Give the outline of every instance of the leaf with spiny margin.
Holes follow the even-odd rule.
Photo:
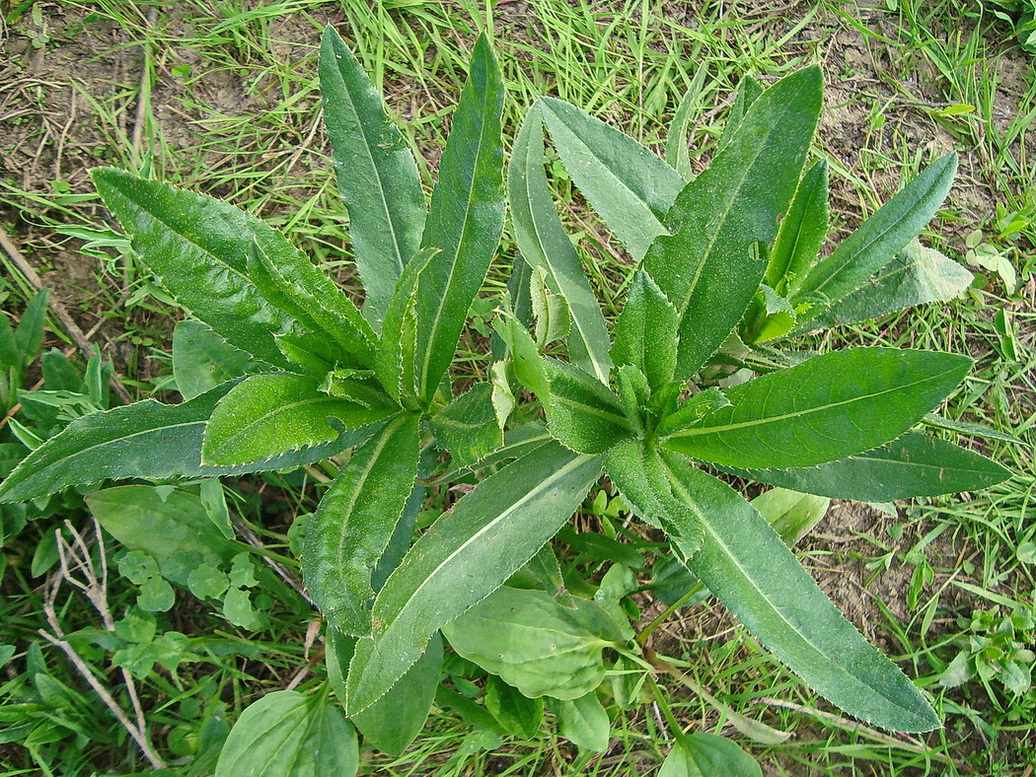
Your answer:
[[[207,465],[243,465],[266,460],[283,453],[329,442],[337,437],[341,428],[350,429],[365,426],[385,418],[399,408],[390,406],[368,407],[350,400],[333,398],[320,391],[317,378],[281,373],[268,373],[247,377],[218,402],[205,429],[202,447],[202,461]],[[328,421],[335,418],[341,424],[335,427]]]
[[[766,255],[760,255],[759,245],[768,246],[775,237],[778,221],[793,196],[822,106],[822,82],[819,67],[808,67],[783,78],[754,101],[726,148],[714,158],[710,166],[680,192],[664,219],[671,234],[660,235],[649,248],[643,266],[678,311],[680,341],[675,377],[689,380],[735,328],[758,289],[766,267]]]
[[[782,469],[744,469],[733,467],[721,467],[726,471],[753,480],[820,496],[869,502],[890,502],[901,499],[980,490],[1004,481],[1011,475],[1010,471],[992,460],[948,442],[916,432],[908,433],[878,448],[814,467]]]
[[[135,251],[177,302],[232,345],[272,365],[285,366],[289,364],[275,344],[274,335],[298,329],[292,318],[266,301],[247,273],[247,260],[254,241],[272,256],[285,256],[297,251],[281,234],[253,216],[221,200],[140,178],[116,168],[97,168],[91,174],[100,195],[130,237]]]
[[[820,293],[836,303],[866,284],[872,276],[891,261],[930,221],[944,200],[953,182],[957,166],[957,155],[951,152],[930,165],[835,248],[833,252],[814,266],[809,272],[792,280],[787,290],[793,304],[804,296]]]
[[[683,547],[688,554],[699,538],[700,528],[694,525],[694,516],[688,514],[683,505],[673,499],[670,487],[657,450],[646,445],[641,441],[630,441],[618,444],[609,451],[605,459],[605,472],[619,490],[625,502],[638,517],[653,526],[661,528],[660,521],[667,517],[684,516],[680,523]]]
[[[247,266],[249,275],[267,301],[291,316],[315,333],[321,333],[358,360],[361,365],[369,366],[373,363],[376,338],[374,331],[355,305],[328,276],[312,264],[304,254],[294,251],[272,256],[256,241],[249,254]]]
[[[547,695],[557,699],[577,699],[596,689],[604,679],[605,671],[602,653],[605,648],[614,647],[623,641],[622,634],[607,612],[594,602],[573,597],[571,607],[564,606],[545,591],[512,588],[504,586],[443,627],[443,633],[450,645],[459,655],[500,678],[531,699]]]
[[[173,331],[172,346],[172,369],[176,388],[185,400],[189,400],[226,382],[261,369],[248,354],[229,344],[202,322],[192,319],[187,319],[177,323]]]
[[[331,626],[344,634],[359,635],[370,633],[369,604],[374,595],[370,576],[388,544],[412,488],[417,471],[419,415],[403,412],[387,423],[382,430],[354,452],[323,497],[307,527],[302,556],[302,573],[307,590]]]
[[[632,428],[620,399],[609,389],[592,376],[573,365],[550,358],[543,358],[542,363],[548,386],[548,394],[543,402],[549,430],[553,437],[570,449],[582,453],[602,453],[616,443],[631,436]]]
[[[538,104],[557,151],[567,171],[581,192],[636,261],[642,259],[656,236],[666,233],[665,215],[685,183],[683,177],[653,153],[635,140],[568,103],[554,98],[542,98]]]
[[[752,76],[744,76],[740,80],[732,103],[727,115],[727,119],[717,149],[717,153],[721,152],[732,140],[751,106],[764,92],[762,84]]]
[[[511,364],[518,382],[542,400],[550,394],[546,374],[535,343],[527,328],[515,316],[501,311],[493,320],[494,329],[498,333],[510,352]]]
[[[353,777],[360,766],[356,732],[339,709],[327,702],[325,694],[318,693],[308,697],[298,692],[284,690],[267,694],[246,708],[231,730],[221,751],[215,771],[215,777],[299,777],[303,775],[332,774],[338,777]]]
[[[966,375],[973,361],[961,355],[928,351],[867,347],[819,355],[797,366],[757,378],[727,391],[732,406],[719,409],[696,425],[673,433],[661,446],[709,463],[749,468],[781,468],[810,466],[850,456],[883,444],[907,431],[954,389]]]
[[[504,438],[502,428],[498,423],[492,401],[493,387],[491,383],[479,383],[452,402],[431,418],[431,426],[437,440],[448,449],[454,462],[462,466],[470,466],[502,445]]]
[[[851,715],[879,727],[906,732],[924,732],[939,727],[939,719],[921,693],[896,666],[863,638],[859,631],[842,616],[763,517],[733,489],[675,455],[663,452],[663,462],[673,497],[684,510],[665,516],[662,523],[684,563],[768,649],[812,688]],[[690,521],[701,540],[684,548],[684,524]]]
[[[430,403],[451,363],[473,299],[478,294],[501,237],[505,215],[503,184],[503,147],[501,129],[503,89],[499,68],[487,37],[483,35],[477,40],[472,56],[468,81],[463,89],[440,162],[438,183],[434,188],[421,246],[440,249],[421,276],[417,305],[418,345],[417,366],[418,396]]]
[[[417,302],[420,276],[438,249],[422,249],[406,266],[396,282],[390,305],[385,315],[374,370],[383,387],[397,402],[415,404],[416,390],[415,364],[417,345]]]
[[[657,388],[672,381],[676,365],[679,340],[676,333],[680,324],[676,310],[652,278],[643,271],[637,271],[629,292],[625,306],[617,322],[611,356],[616,364],[629,364],[637,366],[647,378],[652,388]]]
[[[729,398],[717,387],[711,387],[688,398],[671,412],[663,416],[657,428],[658,437],[666,437],[686,428],[692,427],[708,415],[720,409],[731,405]]]
[[[637,437],[642,437],[646,434],[645,415],[646,409],[650,407],[651,389],[647,378],[635,364],[622,364],[615,372],[618,397],[624,409],[625,416],[630,425],[633,432]]]
[[[556,443],[546,443],[484,480],[422,535],[380,591],[372,612],[374,634],[359,640],[348,678],[347,710],[354,715],[379,699],[421,654],[431,634],[497,589],[562,527],[601,473],[601,459],[569,452]]]
[[[928,248],[913,240],[865,284],[810,320],[808,325],[811,329],[831,327],[875,319],[886,314],[928,303],[948,301],[955,298],[971,285],[974,277],[969,271],[937,250]]]
[[[388,308],[396,280],[418,249],[426,215],[425,201],[415,160],[402,135],[387,114],[382,100],[352,53],[333,29],[326,27],[321,42],[319,73],[324,120],[332,148],[332,159],[340,196],[350,215],[349,234],[355,250],[357,268],[366,291],[365,313],[378,323],[383,319]]]
[[[595,376],[603,383],[607,383],[610,370],[608,331],[601,309],[585,275],[579,255],[565,231],[552,199],[544,170],[542,115],[538,103],[528,112],[516,138],[508,171],[507,185],[512,223],[520,253],[527,264],[548,270],[551,290],[560,294],[568,302],[573,330],[567,342],[570,360]]]
[[[705,90],[704,82],[708,72],[708,61],[703,59],[699,65],[690,86],[679,102],[670,127],[666,142],[665,161],[687,181],[693,179],[693,172],[691,167],[688,147],[689,135],[692,112],[699,107],[699,100]]]
[[[368,427],[338,435],[326,444],[284,454],[265,461],[241,466],[201,466],[203,431],[217,404],[235,384],[227,383],[176,406],[147,400],[78,418],[27,456],[0,485],[0,501],[20,501],[42,497],[68,488],[92,485],[107,479],[136,478],[163,480],[175,477],[209,477],[295,468],[334,455],[363,440],[372,432]]]
[[[780,293],[786,289],[790,279],[797,278],[807,272],[816,261],[827,234],[829,218],[828,189],[828,168],[826,160],[821,160],[810,169],[799,184],[788,210],[781,222],[770,256],[765,278],[766,284]]]

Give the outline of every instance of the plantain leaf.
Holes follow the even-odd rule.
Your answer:
[[[681,508],[665,516],[662,523],[685,564],[768,649],[815,690],[848,713],[876,726],[904,732],[928,731],[939,726],[939,720],[926,700],[896,666],[871,645],[835,608],[764,518],[733,489],[674,455],[663,453],[662,466],[666,473],[674,502]],[[689,527],[696,540],[688,547],[683,539]]]
[[[790,280],[799,277],[810,269],[816,261],[827,234],[829,219],[828,188],[828,169],[826,161],[822,160],[813,166],[800,182],[787,212],[781,222],[767,268],[765,278],[766,284],[779,293],[784,292]]]
[[[642,259],[656,236],[666,233],[665,216],[685,182],[680,174],[634,139],[590,116],[569,103],[553,98],[542,98],[538,104],[556,149],[572,179],[589,202],[636,261]]]
[[[557,712],[559,733],[580,748],[600,753],[608,749],[610,730],[610,722],[606,711],[595,693],[591,692],[575,700],[561,700],[552,705]]]
[[[725,737],[704,733],[697,733],[692,735],[678,737],[658,773],[657,777],[713,777],[718,774],[727,777],[761,777],[762,773],[759,765],[752,757],[736,744]]]
[[[491,398],[493,387],[490,383],[481,383],[474,386],[431,418],[431,425],[437,440],[449,450],[453,462],[460,466],[470,466],[502,446],[504,441],[502,425],[498,424]]]
[[[978,490],[994,485],[1010,477],[1011,472],[994,461],[948,442],[916,432],[908,433],[878,448],[814,467],[783,469],[741,469],[727,466],[723,469],[739,476],[805,493],[840,499],[850,499],[869,502],[890,502],[901,499]]]
[[[417,469],[419,416],[404,412],[389,421],[380,431],[355,452],[324,495],[316,512],[308,524],[302,556],[303,579],[311,596],[332,627],[345,634],[360,635],[370,632],[369,602],[374,596],[371,575],[387,546],[412,488]]]
[[[418,250],[425,217],[425,203],[416,163],[401,134],[387,114],[383,102],[350,50],[331,27],[326,27],[322,37],[319,70],[324,120],[333,149],[332,158],[340,195],[350,215],[349,233],[355,250],[357,267],[368,297],[365,310],[375,322],[380,322],[387,311],[395,283],[403,268]]]
[[[350,719],[364,738],[381,751],[394,756],[400,755],[419,734],[426,720],[439,683],[439,675],[443,661],[443,646],[441,638],[437,632],[432,637],[426,650],[417,661],[383,697],[371,707]],[[325,636],[327,651],[325,657],[329,681],[340,702],[345,698],[345,678],[355,645],[355,639],[341,635],[329,628]]]
[[[663,447],[705,461],[721,465],[754,468],[780,468],[809,466],[840,459],[879,446],[905,432],[957,386],[973,363],[967,357],[946,353],[870,347],[823,354],[792,368],[763,376],[728,390],[730,405],[713,412],[696,425],[676,432],[662,443]]]
[[[549,430],[554,438],[573,451],[595,454],[604,452],[617,442],[630,436],[632,428],[626,417],[622,402],[606,387],[589,374],[570,364],[545,357],[542,362],[548,385],[548,395],[544,403]]]
[[[609,343],[607,330],[603,315],[584,273],[580,259],[563,227],[551,198],[544,170],[542,113],[538,103],[528,112],[515,140],[507,181],[511,216],[517,244],[526,264],[546,269],[554,290],[568,302],[573,330],[567,342],[571,361],[607,385],[611,365],[608,353]]]
[[[328,774],[344,777],[355,775],[360,765],[356,733],[339,709],[328,703],[322,694],[307,697],[295,691],[275,691],[264,696],[246,709],[230,731],[216,766],[215,777],[240,777],[245,774],[260,777],[301,777],[305,775]]]
[[[185,400],[189,400],[226,382],[261,369],[246,353],[229,344],[202,322],[190,318],[175,324],[172,341],[172,368],[176,388]]]
[[[284,453],[330,442],[338,436],[342,428],[351,429],[365,426],[385,418],[397,410],[398,406],[386,405],[367,406],[359,402],[331,397],[321,391],[316,378],[282,373],[267,373],[250,376],[235,386],[217,404],[205,428],[202,447],[202,462],[207,465],[245,465],[267,460]],[[328,420],[333,418],[339,423],[334,426]]]
[[[778,220],[792,198],[822,105],[822,86],[819,68],[809,67],[785,77],[755,100],[729,143],[708,168],[681,191],[664,219],[671,234],[661,234],[652,244],[645,258],[644,267],[678,311],[680,339],[676,378],[689,379],[721,345],[741,318],[763,279],[766,263],[758,245],[769,246],[776,233]]]
[[[432,194],[430,209],[421,244],[423,248],[440,249],[420,277],[420,291],[417,298],[418,350],[416,371],[420,397],[430,402],[451,362],[471,304],[480,289],[501,236],[504,223],[503,152],[501,129],[503,90],[499,68],[487,38],[483,34],[476,43],[472,57],[469,76],[454,115],[450,136],[441,158],[438,182]]]
[[[0,501],[19,501],[38,498],[67,488],[93,485],[104,480],[134,477],[161,480],[176,477],[220,476],[260,471],[296,468],[341,452],[370,435],[369,428],[340,434],[326,444],[277,456],[265,461],[242,466],[201,466],[202,433],[218,401],[225,396],[233,384],[227,383],[179,405],[167,405],[148,400],[81,417],[35,450],[0,484]]]
[[[484,698],[485,706],[502,726],[512,735],[527,739],[533,739],[539,731],[542,721],[544,703],[542,698],[528,698],[512,687],[495,676],[490,675],[486,679]]]
[[[575,597],[571,598],[571,607],[564,606],[545,591],[504,587],[499,589],[445,626],[442,632],[457,653],[515,688],[527,698],[547,696],[558,699],[577,699],[597,688],[604,679],[605,669],[602,653],[605,648],[614,647],[623,641],[622,633],[606,612],[597,603]]]
[[[649,275],[642,271],[637,271],[629,292],[625,306],[617,322],[611,355],[617,365],[631,364],[637,366],[647,378],[652,388],[657,388],[671,381],[675,370],[679,340],[676,334],[679,322],[676,310]]]
[[[971,285],[974,277],[969,271],[940,252],[923,246],[914,239],[865,284],[811,320],[808,328],[825,328],[875,319],[883,315],[927,303],[948,301],[958,296]]]
[[[93,180],[106,205],[127,232],[138,255],[179,304],[232,345],[274,366],[289,365],[275,344],[274,335],[296,329],[291,317],[268,303],[247,275],[247,259],[255,242],[271,256],[287,256],[298,252],[282,235],[263,222],[228,203],[154,181],[146,180],[114,168],[99,168],[92,171]]]
[[[805,296],[821,293],[833,302],[837,302],[864,285],[920,232],[935,214],[951,187],[957,166],[957,155],[950,153],[933,163],[868,219],[827,257],[815,265],[808,273],[793,280],[786,291],[794,304]]]
[[[419,656],[432,633],[494,591],[521,566],[562,526],[602,472],[599,458],[570,453],[556,443],[546,443],[486,479],[421,536],[379,593],[372,612],[374,635],[360,639],[349,671],[347,707],[351,715],[361,711],[379,699]]]

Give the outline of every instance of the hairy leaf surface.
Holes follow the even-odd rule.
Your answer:
[[[431,424],[437,440],[449,450],[453,462],[461,466],[471,466],[503,445],[504,437],[491,401],[492,386],[489,382],[475,385],[432,417]]]
[[[676,365],[679,339],[677,335],[679,320],[674,307],[647,273],[640,271],[635,276],[623,310],[616,325],[615,337],[611,352],[612,357],[617,364],[631,364],[637,366],[647,378],[653,389],[672,381]]]
[[[602,472],[599,458],[573,454],[555,443],[546,443],[486,479],[422,535],[379,593],[372,612],[374,634],[360,640],[350,668],[347,707],[351,714],[362,710],[377,700],[420,655],[433,632],[493,592],[559,530]]]
[[[683,507],[682,513],[666,515],[663,525],[688,567],[770,651],[818,692],[850,714],[876,726],[906,732],[929,731],[940,724],[928,702],[897,667],[864,639],[857,629],[841,615],[762,516],[732,488],[669,453],[663,459],[673,496]],[[702,528],[700,545],[684,549],[685,521]]]
[[[417,375],[419,396],[430,402],[452,360],[469,309],[482,284],[498,245],[504,224],[502,119],[503,87],[497,62],[486,36],[478,39],[472,56],[469,77],[460,98],[449,137],[440,162],[438,182],[434,190],[421,244],[423,248],[441,249],[431,259],[421,276],[417,305],[418,344]]]
[[[355,251],[357,266],[366,291],[368,308],[374,321],[381,322],[388,307],[396,280],[419,246],[425,219],[425,203],[416,162],[402,135],[387,114],[382,100],[350,50],[331,27],[326,27],[322,38],[319,71],[324,119],[333,150],[332,157],[340,195],[350,215],[349,232]]]
[[[787,212],[782,220],[769,261],[765,277],[766,284],[780,293],[784,290],[789,278],[796,278],[808,271],[816,260],[827,234],[829,217],[828,190],[828,170],[826,161],[822,160],[813,166],[800,182]]]
[[[871,347],[823,354],[792,368],[763,376],[727,391],[732,406],[721,408],[694,426],[674,433],[662,446],[710,463],[749,468],[782,468],[815,465],[850,456],[883,444],[909,429],[961,382],[973,362],[966,357],[947,353]]]
[[[620,400],[612,391],[589,374],[570,364],[545,357],[542,361],[548,384],[548,394],[544,401],[549,430],[556,439],[572,450],[583,453],[602,453],[617,442],[630,436],[632,430]]]
[[[417,469],[419,416],[402,412],[385,425],[382,430],[354,452],[322,499],[307,528],[302,557],[303,579],[313,599],[332,626],[344,634],[361,635],[370,632],[369,602],[374,596],[371,575],[389,542],[396,524],[411,492]]]

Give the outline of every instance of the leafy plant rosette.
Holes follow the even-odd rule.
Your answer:
[[[920,691],[836,611],[759,510],[706,468],[821,497],[883,501],[981,488],[1007,476],[1001,466],[915,429],[966,375],[971,361],[954,354],[866,347],[821,355],[775,348],[794,334],[955,296],[971,279],[957,264],[913,240],[945,198],[956,166],[952,155],[935,162],[829,255],[818,258],[827,230],[827,173],[823,161],[802,174],[822,101],[819,69],[796,71],[767,89],[746,78],[710,168],[692,178],[681,133],[672,136],[667,161],[565,102],[544,98],[531,109],[516,139],[506,186],[520,255],[512,299],[495,321],[500,344],[492,379],[454,398],[448,371],[468,313],[497,249],[504,224],[502,81],[487,39],[479,39],[427,207],[413,156],[361,67],[330,28],[321,47],[320,74],[325,120],[366,302],[362,310],[275,229],[226,203],[113,169],[94,170],[96,187],[159,282],[192,316],[174,338],[174,374],[185,402],[168,406],[149,400],[80,418],[35,450],[0,486],[3,501],[38,500],[64,488],[126,477],[161,481],[295,468],[333,456],[345,461],[306,528],[300,567],[308,592],[325,617],[328,678],[351,723],[321,690],[271,693],[246,709],[224,747],[216,775],[303,773],[318,753],[344,775],[357,770],[356,726],[379,749],[400,753],[420,730],[433,700],[492,732],[535,736],[546,702],[563,734],[587,749],[606,749],[610,719],[601,699],[633,705],[660,664],[629,624],[639,554],[611,538],[603,580],[587,574],[576,591],[548,545],[604,473],[639,519],[664,532],[691,592],[708,588],[777,656],[815,690],[852,715],[887,729],[925,732],[939,721]],[[543,165],[544,125],[574,182],[639,265],[611,334],[551,199]],[[479,483],[412,543],[421,453],[430,446],[450,452],[450,476],[478,474]],[[694,773],[695,763],[725,764],[731,774],[759,772],[743,752],[720,736],[683,734],[672,719],[676,742],[662,773]],[[466,668],[484,677],[482,705],[438,682]],[[519,422],[536,414],[516,400],[517,383],[536,395],[547,420]],[[444,670],[443,633],[454,650]]]

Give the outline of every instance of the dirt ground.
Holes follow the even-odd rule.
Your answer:
[[[0,29],[0,177],[0,224],[85,332],[122,366],[131,364],[137,378],[148,380],[164,367],[128,346],[118,319],[103,315],[108,306],[129,294],[118,274],[103,273],[101,259],[81,251],[82,242],[56,233],[55,224],[105,221],[95,200],[80,196],[93,193],[87,170],[111,161],[113,144],[128,144],[142,152],[143,118],[135,96],[146,53],[111,25],[92,23],[86,13],[51,2],[38,2],[50,43],[34,46],[36,27],[27,23]],[[890,60],[910,53],[868,44],[856,29],[820,14],[788,43],[788,52],[806,54],[819,48],[828,81],[819,142],[849,170],[864,170],[881,202],[901,185],[893,171],[874,171],[868,155],[904,153],[903,138],[915,145],[908,151],[958,149],[958,140],[932,116],[932,109],[946,106],[936,71],[926,64],[913,69],[917,80],[895,90],[880,73],[903,64]],[[804,546],[806,563],[841,610],[882,650],[894,654],[903,651],[888,625],[883,608],[902,624],[914,617],[905,600],[914,566],[896,560],[886,568],[879,560],[890,549],[908,549],[918,537],[889,538],[889,528],[899,520],[863,505],[837,502]],[[198,122],[207,118],[172,71],[173,66],[197,64],[186,46],[180,60],[155,60],[151,102],[170,151],[203,155],[190,169],[218,171],[239,163],[218,148],[200,152],[192,143]],[[981,156],[966,153],[948,205],[962,216],[939,227],[946,242],[960,249],[965,235],[991,216],[999,199],[997,181],[986,178]],[[244,117],[264,107],[264,95],[244,68],[200,75],[192,87],[210,108],[230,117]],[[1005,132],[1031,79],[1032,59],[1014,53],[991,63],[999,77],[994,124]],[[278,54],[291,60],[315,43],[312,26],[287,19],[276,26]],[[933,567],[953,567],[960,556],[972,552],[946,533],[927,549]],[[856,224],[861,205],[851,189],[835,187],[831,207],[844,215],[838,227],[845,232]],[[780,33],[808,10],[808,4],[791,2],[783,9],[784,22],[759,21]],[[501,26],[520,26],[525,2],[501,4]],[[862,22],[879,36],[890,23],[881,8],[863,12]],[[685,623],[684,640],[727,627],[721,621]],[[406,84],[396,84],[395,107],[404,115],[411,111]],[[309,10],[318,22],[337,22],[340,14],[331,6]],[[690,3],[668,3],[673,19],[691,18]],[[972,604],[958,594],[941,604],[967,613]],[[308,126],[299,128],[305,142],[318,149],[325,143],[320,132],[310,136]],[[1031,280],[1018,307],[1032,312],[1034,293]],[[311,157],[303,154],[292,163],[300,174],[308,170]],[[875,127],[873,105],[885,105],[883,121]],[[177,23],[184,36],[190,35],[191,22],[185,19]],[[933,591],[946,580],[937,576],[925,591]],[[746,16],[760,12],[751,4],[743,4]],[[204,191],[205,180],[185,182]],[[429,159],[434,165],[436,149],[428,148]],[[148,328],[163,328],[152,319]]]

